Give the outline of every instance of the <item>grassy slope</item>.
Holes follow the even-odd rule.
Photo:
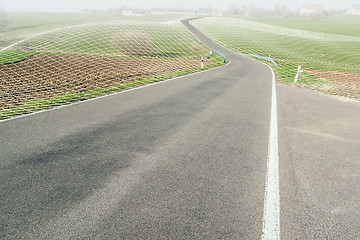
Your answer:
[[[35,48],[39,46],[43,47],[42,51],[58,51],[70,54],[80,52],[86,54],[103,54],[113,55],[120,54],[111,45],[111,38],[118,33],[126,33],[128,31],[133,31],[145,33],[152,39],[152,44],[151,55],[170,57],[187,57],[196,53],[191,52],[191,44],[195,44],[197,42],[192,37],[180,24],[170,25],[164,25],[156,23],[152,24],[142,24],[134,25],[130,27],[126,24],[122,25],[112,26],[103,25],[99,26],[80,26],[70,30],[63,32],[47,34],[38,38],[32,39],[34,47]],[[46,40],[55,37],[56,41],[54,43],[48,44]],[[59,39],[55,36],[59,34]]]
[[[204,30],[208,34],[222,44],[227,46],[231,49],[245,53],[255,53],[264,56],[270,55],[281,60],[296,62],[300,64],[308,64],[316,67],[358,69],[360,50],[359,40],[353,40],[348,36],[331,35],[312,32],[306,32],[274,26],[233,18],[210,18],[206,19],[195,20],[195,24]]]
[[[11,24],[6,27],[5,32],[0,34],[0,48],[4,47],[30,36],[43,32],[64,27],[85,24],[110,21],[115,20],[125,22],[150,22],[154,23],[154,28],[150,25],[140,25],[136,27],[139,31],[147,32],[151,36],[154,41],[153,48],[154,55],[166,57],[182,57],[190,54],[188,43],[197,41],[193,36],[186,31],[180,24],[176,25],[166,25],[160,26],[159,22],[175,21],[189,16],[175,15],[163,15],[123,16],[111,15],[103,13],[90,14],[78,13],[10,13]],[[113,33],[126,31],[129,27],[119,25],[117,28],[101,27],[76,27],[70,30],[55,32],[36,37],[20,45],[16,52],[5,51],[0,53],[0,63],[8,63],[18,61],[31,55],[27,52],[21,52],[21,46],[28,46],[44,53],[48,52],[68,54],[78,53],[83,54],[93,54],[116,55],[111,45],[110,40]],[[55,39],[55,41],[49,41],[49,39]]]
[[[315,21],[302,19],[292,19],[278,16],[270,17],[263,19],[251,16],[235,16],[235,17],[243,19],[274,25],[284,27],[303,30],[318,32],[338,34],[342,35],[355,36],[360,36],[360,16],[356,15],[337,15],[328,17],[319,21]]]
[[[336,25],[331,25],[335,18],[329,19],[321,23],[317,22],[301,21],[302,24],[296,24],[298,29],[309,30],[306,32],[288,28],[279,28],[278,24],[283,27],[289,27],[294,23],[289,20],[283,21],[278,18],[269,19],[255,22],[253,21],[244,21],[238,17],[234,18],[215,18],[201,19],[194,21],[195,26],[199,27],[200,29],[221,44],[233,50],[244,53],[256,53],[263,56],[270,55],[277,60],[280,65],[280,68],[274,68],[280,81],[293,84],[294,79],[298,65],[300,65],[304,68],[315,69],[336,70],[348,72],[360,72],[360,39],[357,35],[359,22],[354,23],[356,27],[347,25],[346,19],[356,20],[351,16],[338,16],[343,21],[338,21]],[[326,92],[332,92],[337,85],[333,83],[316,77],[304,71],[301,81],[297,84],[310,88]],[[357,37],[323,33],[319,30],[330,31],[331,28],[332,33],[346,33],[349,35],[354,35]],[[317,30],[320,32],[308,31],[310,30]],[[329,27],[327,29],[324,24]]]
[[[10,23],[5,28],[3,32],[0,32],[0,49],[1,49],[14,43],[29,37],[40,33],[55,29],[65,27],[81,24],[92,23],[107,21],[145,21],[150,22],[173,21],[188,17],[181,15],[155,15],[133,16],[119,16],[114,14],[110,15],[105,13],[50,13],[38,12],[40,13],[32,12],[9,12],[8,14]]]
[[[126,52],[121,52],[112,46],[112,37],[120,32],[126,35],[126,31],[133,31],[146,33],[150,38],[152,42],[151,48],[147,56],[168,57],[174,58],[181,57],[198,57],[200,53],[195,51],[191,47],[202,45],[179,23],[177,24],[165,25],[157,23],[151,24],[139,24],[130,26],[123,24],[115,26],[107,25],[81,26],[65,30],[61,30],[45,34],[28,40],[18,45],[11,48],[12,51],[4,51],[0,52],[0,63],[8,63],[15,62],[37,53],[46,53],[88,55],[115,56],[119,56],[126,55]],[[23,51],[23,47],[33,49],[31,52]],[[205,51],[206,47],[200,47]]]
[[[10,22],[6,27],[1,35],[5,36],[8,35],[27,36],[57,28],[74,25],[86,23],[92,23],[97,22],[117,20],[130,21],[149,21],[153,22],[170,21],[177,20],[186,16],[180,15],[155,15],[133,16],[120,16],[113,14],[110,15],[105,13],[48,13],[40,12],[42,13],[30,12],[9,12],[8,14]]]
[[[16,51],[7,50],[0,52],[0,64],[7,64],[17,62],[25,59],[37,53],[33,52],[26,52]]]

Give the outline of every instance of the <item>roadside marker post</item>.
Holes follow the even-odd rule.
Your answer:
[[[302,70],[301,72],[301,66],[298,66],[297,72],[296,75],[294,82],[296,83],[298,79],[300,74],[301,74]]]
[[[204,60],[202,56],[201,59],[201,68],[204,68]]]

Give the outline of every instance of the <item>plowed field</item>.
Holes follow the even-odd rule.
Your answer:
[[[51,97],[67,93],[79,93],[87,91],[116,85],[141,78],[165,74],[173,72],[192,68],[200,66],[200,60],[178,59],[149,59],[84,56],[54,55],[50,54],[38,54],[18,63],[10,64],[0,64],[0,110],[9,108],[11,106],[18,106],[23,104],[30,99],[35,99]],[[205,65],[211,64],[212,60],[204,60]]]
[[[333,83],[337,86],[331,87],[333,88],[331,91],[332,93],[337,95],[350,97],[358,99],[360,99],[360,73],[348,72],[337,71],[321,70],[312,70],[306,69],[307,72],[313,75],[314,75],[321,80],[328,81]]]

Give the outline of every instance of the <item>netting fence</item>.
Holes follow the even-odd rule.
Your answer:
[[[102,95],[202,70],[200,57],[204,57],[204,69],[222,64],[222,61],[214,56],[209,56],[209,49],[197,40],[179,21],[157,22],[115,21],[117,22],[95,23],[72,26],[49,31],[27,38],[3,48],[0,52],[0,120],[15,116],[91,98]]]
[[[290,84],[295,84],[294,80],[297,73],[298,66],[301,66],[302,71],[301,80],[296,82],[297,85],[329,93],[353,98],[360,99],[360,37],[331,34],[292,29],[260,23],[235,18],[213,17],[195,20],[192,24],[211,38],[230,49],[241,53],[258,55],[264,57],[271,57],[280,67],[274,67],[279,81]]]

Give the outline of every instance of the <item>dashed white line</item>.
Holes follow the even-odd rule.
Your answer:
[[[268,150],[267,171],[265,192],[264,205],[263,227],[262,238],[264,240],[280,240],[280,205],[279,182],[279,167],[278,144],[277,105],[276,88],[276,84],[275,75],[273,69],[268,65],[272,72],[272,94],[271,111],[270,124],[269,137]]]

